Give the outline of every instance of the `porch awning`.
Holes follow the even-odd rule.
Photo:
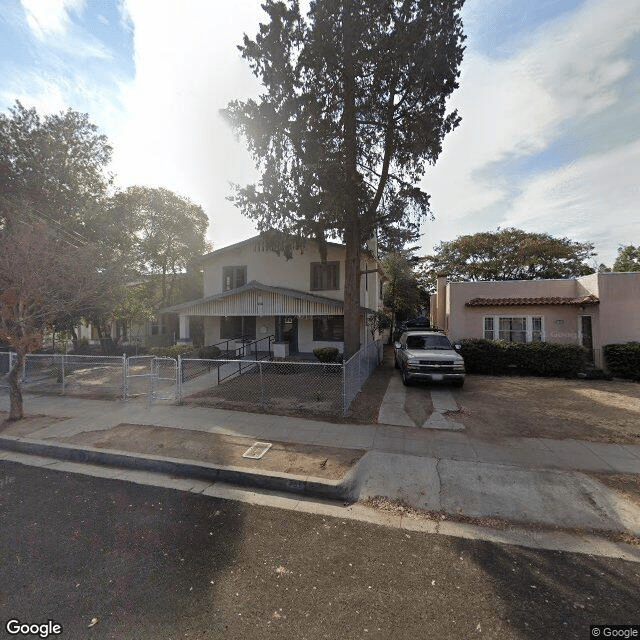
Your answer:
[[[343,315],[343,305],[342,301],[301,291],[267,285],[255,281],[251,281],[242,287],[229,291],[162,309],[161,313],[177,313],[181,315],[198,316],[262,316],[283,315],[287,316],[314,315]]]
[[[584,306],[588,305],[599,304],[599,298],[592,294],[587,296],[577,297],[547,297],[525,298],[475,298],[466,302],[464,306],[471,307],[508,306],[549,305],[574,306]]]

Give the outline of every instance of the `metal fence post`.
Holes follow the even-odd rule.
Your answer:
[[[128,361],[125,353],[123,353],[122,358],[123,382],[122,386],[123,390],[123,401],[126,401],[128,397],[127,379],[127,375]]]
[[[259,373],[260,381],[261,399],[261,403],[265,405],[265,392],[263,374],[262,366],[262,362],[260,360],[259,363]]]
[[[63,396],[65,393],[65,354],[61,354],[61,372],[62,386],[62,390]]]
[[[177,360],[176,381],[176,400],[179,404],[182,399],[182,393],[181,389],[182,379],[182,358],[179,353]]]
[[[343,360],[342,367],[343,389],[343,415],[346,416],[348,412],[347,393],[347,381],[346,383],[347,377],[346,366],[347,362]]]

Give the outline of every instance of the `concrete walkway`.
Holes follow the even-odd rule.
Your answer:
[[[511,438],[493,442],[475,439],[463,432],[382,425],[362,425],[340,424],[291,417],[239,412],[205,407],[192,407],[157,404],[148,409],[143,402],[104,401],[55,396],[26,395],[24,400],[28,413],[68,418],[36,431],[31,437],[42,439],[70,436],[82,432],[106,429],[122,423],[154,425],[288,442],[370,450],[431,458],[527,467],[599,472],[640,474],[640,445],[624,445],[571,440],[557,440],[546,438]],[[0,397],[0,410],[8,411],[8,397],[4,393]]]
[[[408,414],[405,408],[407,396],[407,389],[403,384],[400,376],[394,375],[390,380],[381,404],[378,416],[378,423],[386,425],[410,427],[420,426],[416,424]],[[455,431],[464,430],[464,426],[446,413],[459,411],[459,407],[451,391],[445,387],[425,389],[425,394],[429,392],[434,410],[421,426],[425,429],[435,429]]]

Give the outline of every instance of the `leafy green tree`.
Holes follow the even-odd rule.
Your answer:
[[[92,263],[85,265],[92,273],[113,273],[119,271],[121,280],[126,279],[133,234],[110,204],[108,193],[112,180],[107,170],[112,150],[107,140],[90,121],[88,115],[69,110],[57,114],[40,116],[35,109],[27,109],[17,101],[7,114],[0,114],[0,231],[7,235],[26,228],[46,226],[48,235],[54,235],[61,247],[73,252],[84,247],[92,254]],[[75,328],[81,320],[77,306],[60,306],[52,327],[57,331],[69,331],[77,342]],[[104,318],[114,298],[105,295],[94,298],[94,309],[83,306],[83,314]],[[77,277],[77,271],[71,263],[67,263],[70,278]]]
[[[190,267],[195,259],[203,255],[209,248],[205,236],[208,225],[208,218],[202,208],[189,200],[163,188],[150,188],[136,186],[116,195],[114,208],[127,212],[131,219],[131,226],[135,228],[133,235],[135,242],[132,250],[135,254],[138,272],[144,274],[158,274],[160,281],[160,292],[158,306],[166,306],[172,302],[176,293],[179,276]]]
[[[245,215],[257,221],[259,231],[275,229],[299,238],[317,238],[322,252],[324,240],[341,237],[346,246],[344,309],[345,319],[345,351],[349,356],[359,348],[360,289],[360,255],[364,242],[376,234],[390,239],[389,245],[397,249],[400,235],[405,240],[416,239],[419,219],[429,214],[429,197],[418,185],[428,162],[433,165],[439,156],[444,136],[459,124],[458,112],[446,113],[446,100],[457,87],[464,40],[460,16],[463,0],[373,0],[358,3],[351,0],[313,0],[305,17],[301,14],[298,0],[266,0],[263,7],[269,17],[253,41],[246,35],[240,50],[266,89],[258,100],[234,101],[222,112],[238,134],[243,135],[262,175],[258,185],[236,187],[232,199]]]
[[[618,250],[618,255],[613,266],[613,272],[636,272],[640,271],[640,246],[636,247],[632,245],[621,247]]]
[[[375,311],[367,316],[367,324],[373,340],[375,340],[377,335],[386,329],[390,329],[392,320],[391,315],[385,311]]]
[[[383,260],[383,269],[388,279],[384,286],[383,293],[383,301],[385,308],[390,311],[391,317],[389,343],[391,343],[394,330],[399,322],[416,315],[425,302],[425,296],[421,288],[419,279],[415,269],[416,261],[408,251],[387,254]]]
[[[98,133],[97,127],[89,121],[88,115],[69,110],[63,113],[40,117],[35,109],[27,109],[17,101],[15,106],[9,109],[9,115],[0,112],[0,220],[5,224],[23,224],[27,222],[44,222],[76,245],[100,238],[102,226],[107,223],[102,204],[112,178],[105,173],[112,151],[105,136]]]
[[[435,247],[435,253],[425,258],[425,275],[431,289],[435,289],[435,282],[438,275],[446,275],[454,280],[472,281],[479,280],[523,280],[574,277],[589,274],[595,270],[587,263],[594,255],[594,244],[577,242],[566,238],[555,238],[545,233],[531,233],[514,228],[460,236],[451,242],[442,242]]]

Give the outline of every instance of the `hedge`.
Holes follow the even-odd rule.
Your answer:
[[[313,348],[313,353],[318,360],[326,363],[337,362],[339,359],[339,349],[332,347]]]
[[[208,346],[197,348],[195,348],[191,345],[180,344],[166,347],[155,347],[150,350],[151,354],[160,357],[165,357],[176,358],[179,356],[186,356],[189,358],[214,359],[218,357],[221,353],[219,348],[215,346]]]
[[[506,375],[513,374],[549,377],[574,377],[586,367],[586,351],[578,345],[566,345],[541,342],[525,343],[515,343],[477,339],[466,339],[461,342],[460,352],[464,359],[467,372],[490,375]]]
[[[607,368],[614,377],[627,378],[636,381],[640,381],[640,343],[636,342],[632,342],[625,344],[611,344],[603,346],[603,352]]]
[[[181,357],[188,353],[192,353],[195,348],[191,345],[179,344],[177,345],[162,347],[154,347],[150,349],[150,354],[160,357],[176,358],[180,355]]]

